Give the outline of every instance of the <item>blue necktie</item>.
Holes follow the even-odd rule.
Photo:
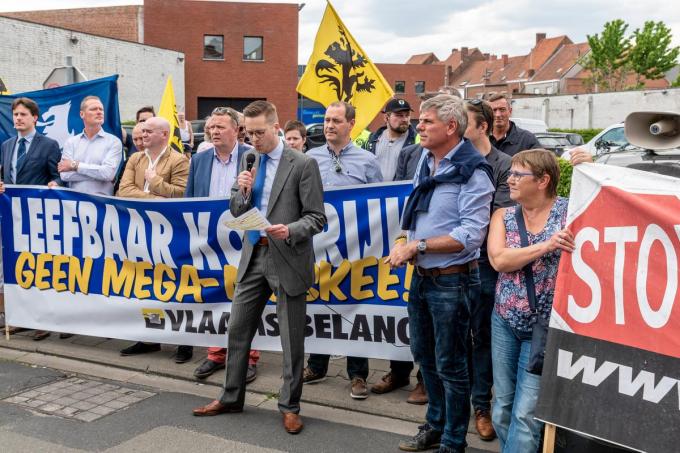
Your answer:
[[[15,169],[17,173],[22,161],[24,158],[26,154],[26,142],[27,142],[26,138],[23,137],[19,139],[19,146],[17,152],[16,166]],[[19,176],[16,174],[15,179]]]
[[[268,154],[261,154],[260,161],[256,175],[255,182],[252,188],[253,206],[259,209],[261,208],[262,197],[266,175],[266,165],[269,158]],[[251,244],[255,245],[258,243],[261,236],[259,230],[249,230],[247,233],[247,237]]]

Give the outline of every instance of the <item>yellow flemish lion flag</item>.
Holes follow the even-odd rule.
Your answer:
[[[369,59],[342,22],[332,5],[328,2],[315,40],[314,47],[305,71],[298,84],[297,91],[304,96],[326,106],[339,100],[348,102],[356,108],[356,122],[352,132],[352,139],[356,138],[381,110],[383,106],[394,94],[388,83],[374,64]]]
[[[174,91],[172,83],[172,77],[168,76],[166,86],[162,98],[158,114],[158,116],[166,119],[170,124],[170,136],[169,145],[174,151],[183,152],[184,150],[180,135]]]
[[[0,77],[0,95],[6,95],[10,94],[10,93],[6,86]]]

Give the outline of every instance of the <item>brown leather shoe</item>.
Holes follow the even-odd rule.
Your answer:
[[[33,340],[36,341],[40,341],[50,336],[51,332],[48,331],[36,330],[33,335]]]
[[[481,440],[490,441],[496,438],[496,434],[492,424],[491,418],[490,414],[488,410],[475,410],[475,426]]]
[[[423,382],[418,382],[415,387],[410,393],[407,399],[407,403],[418,405],[422,405],[427,404],[429,400]]]
[[[392,372],[389,372],[381,378],[382,379],[371,387],[371,392],[378,394],[382,394],[387,393],[410,384],[410,381],[408,377],[400,379],[396,378]]]
[[[218,400],[215,400],[207,405],[203,406],[193,409],[193,416],[215,416],[220,414],[229,413],[239,413],[243,411],[243,407],[235,407],[226,405],[222,403]]]
[[[283,416],[283,422],[284,428],[288,433],[293,434],[297,434],[302,431],[303,425],[301,417],[297,414],[288,412],[282,414]]]

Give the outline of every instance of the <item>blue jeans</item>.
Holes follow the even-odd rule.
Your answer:
[[[540,376],[528,373],[526,369],[530,353],[531,343],[531,333],[518,332],[512,329],[495,311],[492,315],[492,349],[493,377],[495,392],[495,401],[492,412],[492,421],[503,453],[535,453],[539,448],[542,423],[534,419],[534,415],[540,386]]]
[[[443,275],[436,277],[423,277],[414,272],[410,289],[408,307],[411,348],[415,362],[419,364],[429,399],[426,420],[434,429],[442,433],[441,445],[462,451],[467,445],[465,441],[470,414],[468,369],[467,364],[467,342],[470,319],[469,301],[477,298],[480,289],[479,272],[475,269],[468,274],[462,273]]]
[[[478,299],[471,299],[470,342],[469,358],[470,362],[471,402],[475,410],[489,411],[492,394],[493,377],[491,353],[491,316],[493,309],[496,289],[497,273],[487,260],[479,259],[479,266],[481,289]]]
[[[369,363],[368,358],[347,356],[346,361],[347,359],[347,372],[350,380],[357,377],[366,380],[369,373]],[[317,374],[325,376],[328,370],[330,355],[322,354],[310,354],[308,359],[307,366],[313,370]]]

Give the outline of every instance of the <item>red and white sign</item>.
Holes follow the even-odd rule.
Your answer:
[[[680,183],[678,179],[652,173],[596,164],[583,164],[574,169],[569,209],[568,224],[576,239],[576,250],[571,254],[563,254],[560,264],[551,320],[551,327],[598,339],[629,346],[673,357],[680,358],[680,291],[678,286],[680,262]]]

